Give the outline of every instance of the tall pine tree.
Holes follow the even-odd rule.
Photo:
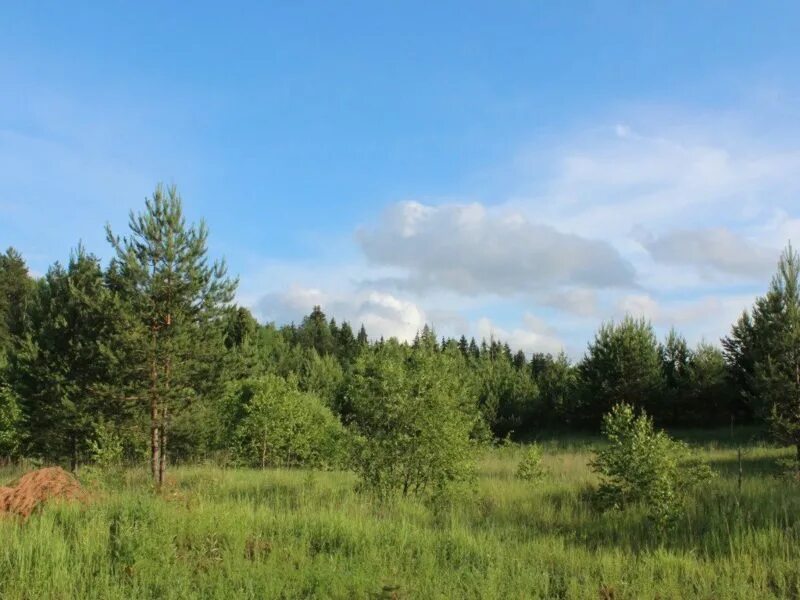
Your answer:
[[[184,218],[181,199],[174,185],[168,188],[158,185],[152,197],[147,199],[144,213],[129,215],[130,236],[120,238],[107,227],[107,237],[116,253],[110,268],[110,276],[139,324],[137,330],[130,335],[130,342],[139,349],[132,380],[141,398],[146,399],[150,415],[150,448],[152,477],[159,485],[163,482],[168,452],[168,434],[173,414],[210,389],[219,377],[215,355],[223,346],[220,318],[233,298],[238,281],[227,279],[224,261],[209,264],[207,254],[208,231],[205,223],[188,226]]]

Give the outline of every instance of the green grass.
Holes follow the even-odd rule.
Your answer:
[[[348,473],[230,470],[207,467],[184,467],[172,470],[173,484],[162,497],[150,492],[144,470],[129,470],[116,485],[97,492],[89,507],[51,506],[25,523],[0,519],[0,598],[504,598],[710,598],[800,598],[800,486],[777,476],[776,460],[791,456],[791,452],[753,443],[744,450],[741,497],[738,493],[736,449],[702,440],[701,451],[721,475],[693,500],[675,531],[660,540],[639,511],[598,514],[585,499],[586,491],[597,481],[587,465],[592,453],[585,444],[545,444],[545,463],[551,474],[541,483],[519,482],[513,476],[521,451],[515,447],[492,450],[480,460],[478,479],[472,489],[460,490],[449,502],[433,505],[409,498],[382,504],[354,491],[355,479]],[[16,473],[0,470],[0,483],[12,479]]]

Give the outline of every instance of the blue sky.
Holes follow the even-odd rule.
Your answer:
[[[442,333],[503,337],[528,350],[581,352],[599,323],[629,313],[649,317],[661,333],[674,324],[692,340],[716,342],[739,312],[764,290],[784,242],[800,238],[800,102],[800,40],[796,34],[800,8],[796,3],[697,2],[471,3],[428,3],[193,3],[191,9],[163,3],[16,3],[0,7],[0,245],[20,248],[37,274],[81,241],[104,259],[109,254],[102,230],[106,221],[119,231],[159,180],[179,185],[190,219],[206,218],[211,230],[211,247],[241,279],[239,299],[264,320],[297,320],[317,302],[338,317],[366,323],[371,333],[407,337],[428,320]]]

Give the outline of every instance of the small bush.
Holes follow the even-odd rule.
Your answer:
[[[345,462],[346,444],[345,432],[339,420],[315,395],[298,390],[296,380],[269,375],[259,379],[246,381],[239,385],[233,393],[236,401],[242,408],[243,415],[236,429],[240,458],[247,464],[254,466],[304,466],[322,468],[338,467]]]
[[[680,514],[688,492],[712,476],[709,466],[694,457],[686,444],[672,439],[664,432],[655,430],[651,418],[644,413],[636,416],[631,406],[626,404],[617,404],[603,419],[603,433],[610,445],[599,452],[591,467],[604,478],[594,497],[604,509],[622,509],[632,504],[646,505],[650,517],[662,531],[672,524]]]
[[[542,452],[540,447],[536,442],[527,447],[519,464],[515,475],[517,479],[528,481],[538,481],[542,479],[546,473],[544,468],[541,463],[542,461]]]
[[[458,351],[437,352],[425,346],[411,351],[391,341],[382,346],[360,355],[355,364],[347,393],[351,405],[354,435],[352,452],[353,468],[360,477],[363,488],[383,497],[395,493],[432,496],[440,501],[448,495],[450,486],[469,482],[474,477],[474,457],[476,444],[470,435],[480,417],[465,387],[464,379],[458,369],[461,357]]]

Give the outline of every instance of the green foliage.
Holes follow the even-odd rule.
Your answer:
[[[391,341],[361,354],[356,362],[348,391],[356,437],[354,456],[355,469],[366,487],[382,495],[400,491],[404,494],[440,493],[451,484],[467,480],[472,474],[475,442],[470,437],[478,417],[474,400],[466,396],[468,392],[459,369],[461,356],[458,350],[441,353],[424,344],[412,351]]]
[[[5,253],[0,254],[0,357],[11,350],[15,338],[20,338],[24,335],[26,310],[34,289],[34,280],[29,276],[27,267],[21,255],[13,248],[8,248]]]
[[[571,364],[565,353],[561,352],[555,357],[550,355],[538,354],[534,355],[530,363],[531,375],[539,390],[540,418],[549,424],[569,425],[577,419],[577,404],[579,389],[579,376],[577,368]]]
[[[601,507],[619,509],[638,504],[646,506],[650,517],[662,531],[675,522],[684,506],[688,493],[695,487],[711,478],[712,473],[709,467],[695,458],[685,443],[671,439],[665,432],[654,430],[652,419],[643,413],[637,416],[630,405],[622,403],[613,407],[603,420],[602,431],[608,442],[608,446],[599,451],[592,467],[603,479],[595,495]]]
[[[524,451],[523,456],[519,463],[515,474],[516,478],[525,481],[535,482],[540,480],[545,477],[546,472],[542,464],[542,449],[536,442],[527,446]]]
[[[315,395],[298,390],[296,382],[274,375],[268,375],[261,378],[240,383],[230,391],[229,406],[241,415],[239,422],[235,426],[235,435],[239,442],[240,456],[245,463],[254,466],[289,466],[338,467],[345,462],[346,441],[344,429],[339,421]]]
[[[124,444],[121,436],[108,425],[104,423],[98,423],[95,427],[95,434],[93,439],[89,442],[90,453],[90,457],[93,464],[102,469],[109,469],[116,468],[122,465],[124,452]]]
[[[341,388],[344,382],[344,373],[340,364],[332,355],[326,355],[320,356],[314,349],[308,349],[301,361],[301,365],[297,372],[301,389],[315,395],[321,399],[325,405],[334,410],[338,405]]]
[[[19,452],[22,440],[22,434],[23,416],[18,399],[12,389],[5,382],[0,381],[0,458],[12,458],[17,456]]]
[[[324,313],[319,306],[315,306],[310,314],[304,318],[302,323],[297,332],[297,342],[305,348],[313,349],[321,356],[326,356],[333,353],[335,346],[335,338],[328,321]]]
[[[208,231],[205,223],[188,226],[183,215],[182,202],[175,186],[166,189],[159,184],[142,213],[129,215],[130,236],[119,238],[108,228],[107,237],[115,252],[109,271],[109,280],[132,316],[127,344],[132,349],[127,364],[131,395],[141,397],[149,410],[151,430],[151,469],[153,478],[162,483],[166,463],[168,435],[172,418],[201,395],[220,392],[224,346],[223,318],[235,293],[237,281],[228,279],[224,261],[209,264],[207,254]],[[233,327],[234,342],[246,338],[247,324],[245,320]]]
[[[647,320],[627,317],[619,323],[606,323],[601,326],[580,365],[580,372],[584,388],[582,412],[582,418],[591,423],[598,423],[603,415],[619,402],[641,407],[643,401],[658,401],[662,388],[662,361],[659,355],[658,343],[651,324]]]
[[[781,255],[778,265],[778,269],[765,296],[757,298],[750,314],[745,313],[734,327],[730,336],[724,343],[731,366],[734,379],[738,381],[755,410],[767,418],[777,439],[781,442],[795,446],[797,469],[800,470],[800,257],[790,244]]]
[[[79,246],[72,255],[66,268],[56,263],[38,283],[28,308],[26,334],[16,345],[10,356],[9,373],[20,399],[28,430],[28,454],[53,461],[68,457],[73,467],[88,458],[88,443],[99,420],[119,421],[127,417],[126,407],[115,392],[118,366],[122,356],[117,343],[125,327],[120,315],[120,305],[107,287],[98,259]]]
[[[536,383],[531,377],[524,365],[520,368],[515,367],[510,354],[499,343],[492,343],[486,352],[483,352],[478,360],[472,363],[477,390],[478,404],[485,420],[495,437],[502,438],[512,432],[531,429],[538,409],[539,393]]]

